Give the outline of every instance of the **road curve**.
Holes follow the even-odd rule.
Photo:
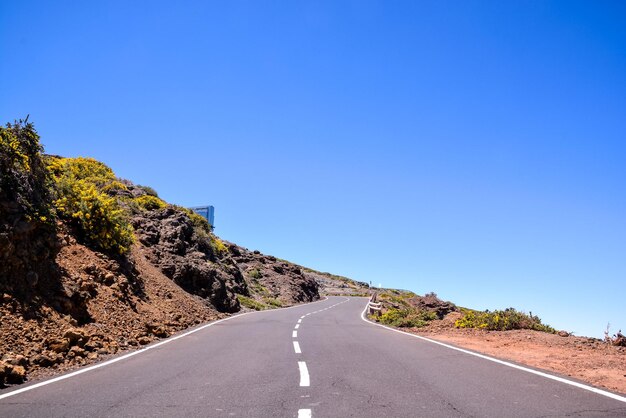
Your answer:
[[[367,302],[365,298],[332,297],[322,301],[290,308],[242,315],[220,322],[114,362],[44,385],[34,383],[0,391],[0,417],[141,417],[166,416],[239,417],[509,417],[586,416],[626,417],[626,403],[579,388],[382,328],[362,320],[361,313]]]

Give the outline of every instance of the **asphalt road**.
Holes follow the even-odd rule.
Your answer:
[[[162,416],[243,417],[524,417],[585,416],[626,417],[626,402],[609,397],[379,327],[362,320],[361,313],[368,302],[365,298],[332,297],[327,300],[292,308],[241,315],[213,325],[98,368],[41,386],[34,386],[38,382],[0,391],[0,417],[126,417]]]

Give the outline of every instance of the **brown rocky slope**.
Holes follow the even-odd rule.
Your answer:
[[[124,258],[104,254],[80,243],[67,231],[58,235],[54,245],[58,248],[49,268],[54,272],[24,292],[18,287],[3,285],[0,295],[0,384],[15,384],[89,363],[120,351],[147,344],[156,339],[166,337],[179,330],[249,308],[241,305],[238,300],[255,301],[254,309],[264,309],[319,299],[317,282],[304,274],[299,266],[227,243],[218,255],[188,232],[191,224],[183,212],[168,207],[136,221],[138,241]],[[156,234],[146,239],[144,225],[148,225]]]

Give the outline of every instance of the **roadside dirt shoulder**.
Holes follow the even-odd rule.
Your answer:
[[[422,329],[410,329],[415,333],[439,341],[444,342],[503,359],[550,371],[619,393],[626,394],[626,347],[615,347],[597,339],[571,336],[563,337],[555,334],[526,330],[498,331],[485,331],[473,329],[457,329],[449,326],[452,318],[434,322],[429,326]]]

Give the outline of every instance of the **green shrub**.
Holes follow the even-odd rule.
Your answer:
[[[115,180],[114,174],[106,165],[91,158],[50,158],[49,167],[55,179],[56,185],[57,198],[54,202],[58,215],[76,228],[79,235],[88,243],[102,250],[115,252],[121,254],[127,252],[134,241],[133,231],[124,212],[119,206],[116,200],[100,190]]]
[[[156,190],[149,186],[148,186],[139,185],[135,186],[143,190],[147,195],[158,198],[159,197],[157,192],[156,191]]]
[[[260,279],[262,276],[262,274],[259,269],[255,268],[253,269],[252,269],[247,272],[249,276],[253,278],[254,279]]]
[[[267,307],[263,304],[259,302],[254,299],[238,294],[237,293],[237,297],[241,305],[247,308],[257,310],[265,310]]]
[[[266,297],[270,297],[271,295],[270,291],[268,289],[258,282],[256,278],[252,278],[250,282],[250,286],[254,294],[261,295]]]
[[[385,324],[397,327],[423,327],[430,321],[437,319],[436,312],[420,311],[413,309],[389,309],[377,319],[378,321]]]
[[[32,123],[20,120],[13,124],[9,123],[4,127],[0,127],[0,199],[15,202],[20,210],[24,213],[28,221],[34,220],[52,225],[54,216],[51,210],[52,195],[51,194],[52,182],[42,156],[43,148],[39,141],[39,137]],[[0,206],[0,217],[6,219]]]
[[[528,329],[552,333],[556,332],[553,328],[542,323],[539,317],[518,311],[513,308],[508,308],[504,310],[497,310],[493,312],[487,311],[481,312],[468,309],[464,311],[464,316],[455,322],[456,328],[473,328],[491,330],[501,330]]]
[[[275,298],[271,298],[267,297],[262,299],[265,304],[275,308],[279,308],[283,306],[283,303],[279,300]]]
[[[134,199],[139,206],[145,210],[156,210],[165,208],[167,205],[167,203],[157,197],[150,195],[143,195]]]

